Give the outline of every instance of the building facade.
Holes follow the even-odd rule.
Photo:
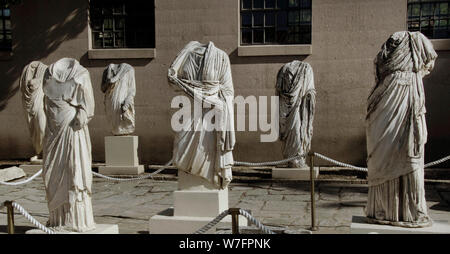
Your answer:
[[[366,165],[365,117],[367,96],[375,83],[374,59],[384,41],[395,31],[421,29],[438,38],[432,40],[439,55],[433,73],[424,79],[426,98],[428,133],[425,162],[446,156],[450,150],[450,39],[448,35],[448,20],[443,7],[433,21],[416,20],[417,4],[422,8],[420,1],[396,0],[288,0],[284,1],[204,0],[162,0],[146,1],[131,19],[124,16],[132,14],[129,7],[125,12],[119,0],[111,13],[97,12],[106,1],[70,0],[24,0],[10,7],[10,30],[3,33],[11,35],[10,48],[6,45],[0,53],[0,159],[25,159],[34,155],[25,119],[19,88],[19,78],[24,66],[35,59],[48,65],[64,57],[76,58],[90,72],[96,104],[95,116],[89,125],[94,161],[104,161],[104,137],[110,135],[110,126],[105,116],[101,86],[103,70],[108,64],[126,62],[135,68],[137,90],[135,99],[136,119],[136,133],[139,137],[139,157],[142,163],[151,164],[165,163],[172,157],[173,133],[170,123],[174,110],[169,106],[175,94],[167,81],[167,70],[174,58],[187,42],[194,40],[206,43],[212,41],[229,55],[236,96],[274,96],[277,72],[282,65],[293,60],[301,60],[310,63],[314,71],[317,104],[314,122],[312,149],[335,159],[358,165]],[[280,142],[260,142],[261,131],[241,131],[236,134],[237,143],[233,154],[236,161],[261,161],[282,159]],[[430,26],[435,26],[439,19],[443,32],[429,31]],[[433,1],[448,5],[449,1]],[[426,10],[419,9],[423,15]]]

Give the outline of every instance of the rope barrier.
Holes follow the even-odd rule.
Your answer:
[[[350,164],[345,163],[338,161],[335,160],[325,156],[319,153],[314,152],[314,155],[318,157],[334,164],[342,167],[346,167],[359,171],[367,172],[369,170],[366,168],[354,166]]]
[[[42,169],[40,170],[35,174],[26,180],[18,182],[6,182],[0,181],[0,184],[14,186],[18,185],[25,184],[31,181],[40,175],[43,171]]]
[[[230,214],[230,210],[228,209],[221,213],[215,218],[207,224],[198,230],[193,233],[196,234],[203,234],[205,233],[220,222],[223,218]],[[266,234],[275,234],[275,233],[262,224],[260,221],[255,218],[249,213],[243,209],[239,209],[239,214],[242,215],[248,219],[251,223],[255,225]]]
[[[247,218],[250,222],[256,226],[266,234],[276,234],[271,230],[269,229],[265,226],[258,220],[255,218],[249,213],[245,210],[244,209],[240,209],[239,211],[241,215],[242,215]]]
[[[298,155],[293,157],[277,161],[265,162],[256,163],[248,162],[242,162],[236,161],[234,162],[234,166],[268,166],[281,165],[296,159],[301,158],[306,156],[306,154],[301,154],[303,155]]]
[[[428,163],[424,165],[424,168],[426,168],[442,163],[450,159],[450,155],[448,156],[447,156],[438,160],[437,160],[433,162]]]
[[[48,228],[43,225],[32,216],[19,204],[15,202],[12,202],[12,206],[15,208],[27,219],[35,226],[39,228],[41,230],[48,234],[56,234],[54,231]]]
[[[122,178],[112,177],[100,174],[101,173],[92,172],[93,175],[98,177],[106,179],[112,181],[123,181],[121,182],[130,181],[137,181],[146,179],[151,178],[155,175],[163,171],[168,166],[172,164],[172,160],[171,160],[165,164],[164,167],[161,168],[156,171],[146,175],[138,176],[140,177],[128,178]]]
[[[207,224],[198,230],[193,233],[195,234],[203,234],[205,233],[217,224],[225,217],[229,214],[229,210],[227,209],[221,213],[215,218]]]

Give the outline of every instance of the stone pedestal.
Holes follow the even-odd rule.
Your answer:
[[[208,182],[202,178],[185,173],[179,169],[178,174],[178,190],[174,192],[174,207],[167,209],[152,217],[149,222],[149,230],[150,234],[190,234],[201,228],[212,220],[222,212],[228,209],[228,189],[222,190],[218,190]],[[231,227],[231,216],[227,216],[218,224],[206,233],[214,233],[216,227]],[[239,225],[244,226],[248,225],[247,219],[239,215]]]
[[[389,225],[373,224],[369,224],[366,217],[360,216],[353,216],[351,224],[350,229],[351,234],[450,234],[450,225],[447,221],[439,220],[433,221],[433,225],[431,227],[419,228],[410,228],[394,226]]]
[[[105,139],[105,166],[99,166],[98,169],[100,174],[109,175],[135,175],[139,174],[144,173],[144,165],[139,165],[138,152],[138,136],[106,136]]]
[[[309,167],[299,168],[274,168],[276,167],[272,168],[272,179],[280,179],[299,180],[310,180],[310,169]],[[319,175],[319,167],[314,167],[313,172],[316,180]]]
[[[84,232],[57,232],[57,234],[119,234],[119,228],[117,224],[96,224],[96,229],[90,231]],[[33,230],[29,230],[24,234],[46,234],[45,232],[39,229],[31,229]]]

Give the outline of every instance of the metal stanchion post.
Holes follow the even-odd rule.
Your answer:
[[[314,152],[310,151],[308,154],[308,155],[310,159],[310,183],[311,203],[311,229],[312,231],[316,231],[318,230],[318,226],[316,226],[316,222],[315,203],[315,186],[314,177],[315,179],[314,170]]]
[[[13,201],[5,201],[4,205],[7,207],[7,228],[8,234],[14,234],[14,209],[12,205]]]
[[[240,212],[238,211],[241,209],[237,208],[230,208],[229,211],[232,217],[232,233],[235,234],[239,234],[239,216]]]

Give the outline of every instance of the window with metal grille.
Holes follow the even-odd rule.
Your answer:
[[[408,0],[408,31],[419,31],[429,38],[433,39],[450,38],[450,30],[449,21],[450,15],[449,10],[450,0]]]
[[[90,0],[90,23],[92,34],[92,48],[96,49],[105,48],[155,48],[155,27],[154,0]]]
[[[0,6],[0,16],[1,20],[0,25],[0,50],[11,50],[12,46],[12,39],[10,11],[10,9],[6,7],[2,6],[1,8]]]
[[[269,44],[311,44],[311,0],[240,0],[240,19],[241,45]]]

